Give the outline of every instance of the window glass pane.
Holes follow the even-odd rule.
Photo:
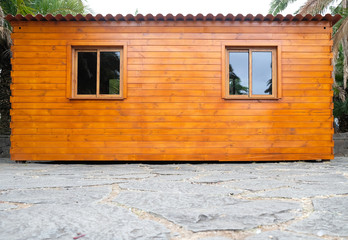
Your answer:
[[[96,81],[97,61],[97,53],[95,52],[78,52],[77,81],[77,94],[96,94]]]
[[[252,94],[263,95],[272,95],[272,52],[270,51],[268,52],[252,52]]]
[[[119,50],[114,52],[100,52],[100,94],[120,94],[120,54]]]
[[[249,89],[249,73],[248,69],[249,67],[248,52],[229,52],[229,94],[232,95],[248,95]]]

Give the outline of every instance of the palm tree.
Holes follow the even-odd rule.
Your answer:
[[[5,16],[5,15],[0,5],[0,36],[1,46],[3,46],[9,48],[11,43],[11,38],[10,36],[11,32],[8,27],[7,23],[4,18]]]
[[[340,131],[344,132],[348,130],[348,99],[346,98],[347,94],[348,64],[348,13],[347,4],[348,0],[341,0],[337,5],[336,0],[307,0],[301,8],[296,12],[303,15],[310,14],[314,15],[317,14],[324,14],[329,8],[332,14],[338,14],[342,15],[342,19],[338,22],[337,22],[333,28],[333,44],[332,48],[333,56],[332,64],[335,68],[332,72],[332,76],[334,80],[333,86],[334,96],[333,100],[334,102],[334,116],[338,118]],[[275,15],[276,14],[282,11],[290,4],[297,0],[272,0],[269,12]]]
[[[344,60],[343,73],[344,73],[343,82],[343,89],[347,89],[348,67],[348,30],[348,13],[347,4],[348,0],[343,0],[337,4],[335,7],[331,5],[337,2],[335,0],[307,0],[300,8],[296,13],[303,15],[310,14],[314,15],[317,14],[322,14],[330,8],[333,13],[339,13],[344,17],[334,26],[333,45],[332,50],[334,57],[334,61],[337,57],[340,49],[340,45],[342,45],[342,48]],[[289,4],[294,2],[298,0],[272,0],[269,11],[273,15],[277,14],[286,9]],[[337,86],[336,80],[333,87]],[[333,76],[333,77],[335,81],[335,77]]]
[[[82,14],[87,13],[87,8],[83,1],[84,0],[0,0],[0,134],[9,134],[10,130],[9,126],[10,118],[10,87],[11,79],[10,75],[11,69],[11,65],[10,61],[11,57],[11,53],[10,49],[11,43],[10,32],[11,34],[11,28],[8,22],[4,18],[8,13],[13,15],[20,14],[24,15],[29,14],[42,14],[44,15],[49,13],[55,15],[59,13],[63,15],[70,14],[76,14],[80,13]]]
[[[338,1],[336,0],[307,0],[300,8],[296,13],[304,15],[306,14],[310,14],[314,15],[319,13],[319,14],[324,12],[334,3]],[[270,13],[274,15],[275,15],[286,9],[288,5],[292,3],[298,1],[296,0],[273,0],[270,4],[269,14]],[[343,2],[347,2],[344,0],[342,1],[341,1],[339,5],[345,4],[347,4]]]

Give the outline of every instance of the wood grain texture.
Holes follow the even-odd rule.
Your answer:
[[[332,30],[329,23],[319,22],[122,22],[14,22],[12,70],[11,123],[11,159],[42,161],[52,160],[73,161],[269,161],[328,159],[333,159],[332,95],[331,36]],[[225,100],[221,96],[222,87],[223,47],[227,42],[231,45],[252,47],[256,45],[269,44],[280,46],[278,66],[281,71],[279,86],[282,98],[276,99]],[[127,48],[123,49],[127,59],[125,67],[127,98],[120,100],[69,99],[70,84],[66,81],[71,74],[71,58],[68,48],[76,42],[79,46],[88,45],[117,46],[126,42]]]

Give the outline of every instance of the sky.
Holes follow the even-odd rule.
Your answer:
[[[240,13],[246,15],[250,13],[254,15],[260,13],[264,15],[268,14],[269,7],[271,0],[169,0],[112,0],[86,0],[90,9],[92,10],[92,14],[95,15],[99,13],[105,15],[109,13],[113,15],[120,14],[126,15],[127,14],[135,14],[136,10],[143,15],[150,13],[154,15],[160,13],[164,15],[171,13],[175,15],[179,13],[184,15],[189,14],[195,15],[199,13],[206,14],[211,13],[214,15],[221,13],[225,15],[229,13],[236,15]],[[284,15],[289,14],[293,14],[306,0],[297,0],[296,2],[291,4],[282,14]]]

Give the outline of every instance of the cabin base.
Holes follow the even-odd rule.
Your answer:
[[[18,160],[20,161],[14,161],[19,164],[24,164],[28,161]]]
[[[183,156],[181,157],[177,155],[160,155],[156,156],[140,155],[130,155],[116,156],[118,157],[107,155],[81,155],[77,156],[71,155],[52,155],[40,156],[41,154],[34,156],[19,156],[16,154],[11,155],[11,160],[20,163],[24,163],[27,161],[35,161],[39,162],[42,161],[46,162],[48,161],[71,162],[164,162],[162,163],[169,162],[271,162],[294,161],[317,161],[315,162],[328,161],[334,159],[334,155],[329,155],[324,158],[319,156],[307,155],[296,156],[296,154],[291,155],[291,154],[282,156],[276,155],[264,155],[256,156],[258,155],[248,156],[223,156],[223,155],[219,157],[199,155]]]

